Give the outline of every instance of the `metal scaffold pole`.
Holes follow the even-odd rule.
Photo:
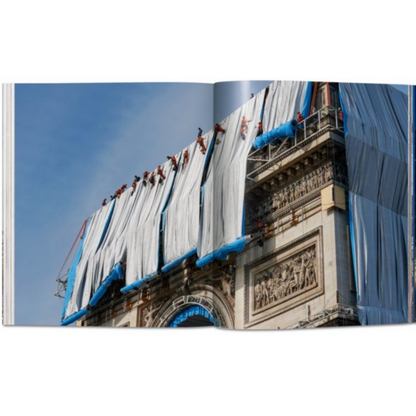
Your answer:
[[[415,234],[414,230],[415,226],[415,177],[415,148],[414,143],[415,139],[414,134],[414,90],[415,88],[409,85],[408,90],[408,277],[408,322],[415,322],[414,310],[415,266],[414,262],[415,252]]]

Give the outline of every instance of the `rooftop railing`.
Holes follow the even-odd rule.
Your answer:
[[[285,156],[291,154],[296,150],[327,131],[334,131],[341,135],[345,134],[344,133],[343,115],[341,110],[331,106],[326,106],[310,115],[310,116],[298,123],[298,127],[294,138],[277,139],[273,142],[268,144],[261,149],[253,150],[249,155],[247,161],[247,179],[254,181],[256,176],[278,160],[282,160]]]

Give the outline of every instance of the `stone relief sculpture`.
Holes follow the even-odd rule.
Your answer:
[[[247,216],[248,222],[253,223],[257,217],[265,218],[273,212],[285,207],[289,204],[294,202],[300,198],[317,189],[334,179],[340,183],[347,184],[347,173],[339,165],[331,163],[321,166],[314,171],[306,175],[297,181],[279,190],[254,208]]]
[[[293,294],[315,286],[317,284],[316,247],[312,246],[273,266],[255,276],[254,277],[254,310],[260,309],[272,304],[280,301],[286,297]]]

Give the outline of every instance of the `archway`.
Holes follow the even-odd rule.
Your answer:
[[[180,310],[170,321],[167,326],[170,327],[198,327],[215,326],[219,326],[216,320],[211,313],[200,305],[191,305]]]
[[[212,288],[205,286],[200,288],[190,295],[184,295],[179,297],[175,296],[166,301],[164,306],[160,309],[156,316],[152,326],[157,327],[180,327],[215,326],[221,328],[233,328],[233,321],[231,316],[220,297],[222,295],[216,296],[207,291]],[[210,299],[207,294],[212,296]]]

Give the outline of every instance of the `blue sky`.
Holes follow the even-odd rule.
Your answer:
[[[16,84],[15,183],[15,228],[16,242],[15,251],[16,325],[59,325],[62,302],[54,296],[56,289],[56,276],[84,220],[99,208],[103,197],[107,197],[124,182],[130,184],[135,174],[141,175],[144,170],[152,170],[170,155],[180,150],[196,139],[198,126],[207,131],[213,127],[213,100],[214,88],[212,84],[183,84],[179,83],[128,84]],[[244,82],[225,84],[215,92],[222,100],[217,112],[220,121],[250,98],[251,92],[256,93],[271,82]]]

